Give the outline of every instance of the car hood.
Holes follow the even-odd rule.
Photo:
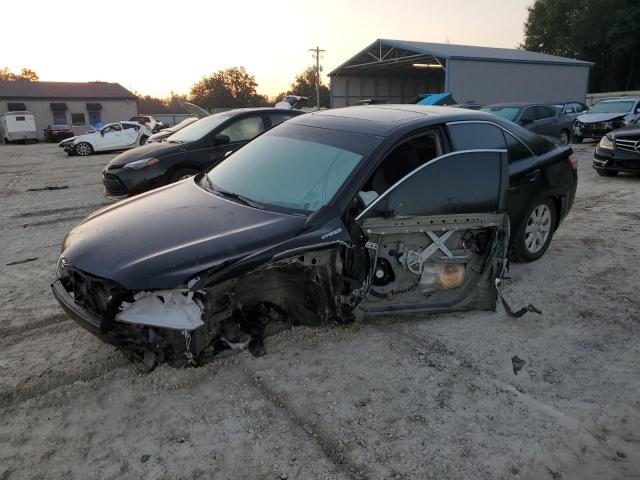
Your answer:
[[[113,158],[108,164],[108,168],[118,168],[134,161],[152,157],[161,157],[176,152],[182,148],[181,144],[162,142],[164,143],[158,143],[156,142],[140,146],[124,152]]]
[[[62,256],[72,266],[90,274],[115,281],[126,288],[136,290],[177,288],[198,273],[269,247],[294,237],[304,224],[306,218],[252,208],[217,196],[204,190],[196,184],[196,176],[106,207],[92,214],[68,234],[63,243]]]
[[[640,125],[635,124],[631,125],[617,129],[610,133],[609,136],[615,138],[624,138],[631,137],[636,138],[640,137]]]
[[[584,123],[594,123],[608,121],[619,118],[625,117],[628,113],[589,113],[578,116],[577,120]]]

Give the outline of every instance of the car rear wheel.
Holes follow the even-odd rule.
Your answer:
[[[92,154],[93,153],[93,149],[91,145],[90,144],[85,142],[82,142],[75,146],[75,153],[80,156],[87,156]]]
[[[191,168],[183,168],[174,172],[170,177],[168,183],[173,183],[185,179],[194,175],[199,172],[195,169]]]
[[[559,133],[558,139],[562,146],[563,145],[568,145],[570,142],[570,135],[569,131],[565,130],[563,130]]]
[[[596,170],[597,174],[601,176],[608,177],[613,177],[618,175],[619,171],[617,170]]]
[[[574,136],[572,140],[573,142],[574,143],[579,144],[583,142],[583,137],[578,136]]]
[[[525,220],[520,227],[513,240],[512,247],[512,256],[513,260],[521,262],[530,262],[538,259],[544,255],[552,239],[554,226],[556,225],[556,209],[554,203],[551,198],[547,198],[534,203],[525,217]]]

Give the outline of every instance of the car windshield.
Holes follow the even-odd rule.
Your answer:
[[[215,167],[208,173],[213,189],[225,193],[230,193],[276,209],[309,213],[317,210],[330,201],[365,155],[381,141],[379,137],[284,123],[274,128],[250,142]]]
[[[613,101],[611,102],[602,102],[595,105],[589,110],[589,113],[623,113],[630,112],[635,102],[633,101]]]
[[[512,121],[515,119],[520,109],[519,107],[482,107],[480,111],[492,113]]]
[[[190,117],[167,129],[168,131],[172,132],[176,132],[182,129],[198,120],[198,118],[196,118]]]
[[[167,141],[171,142],[184,143],[199,140],[224,122],[230,118],[230,116],[222,113],[209,116],[201,119],[181,129],[168,137]]]

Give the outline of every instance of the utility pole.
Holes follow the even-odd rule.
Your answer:
[[[316,61],[316,93],[317,109],[320,110],[320,74],[321,70],[320,61],[321,53],[326,51],[317,47],[313,49],[309,49]]]

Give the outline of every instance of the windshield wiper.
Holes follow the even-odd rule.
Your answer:
[[[231,192],[221,189],[214,185],[210,178],[205,173],[205,176],[208,180],[208,184],[210,187],[212,192],[218,195],[236,200],[243,204],[256,208],[265,210],[267,208],[262,204],[254,201],[244,196],[234,192]]]

